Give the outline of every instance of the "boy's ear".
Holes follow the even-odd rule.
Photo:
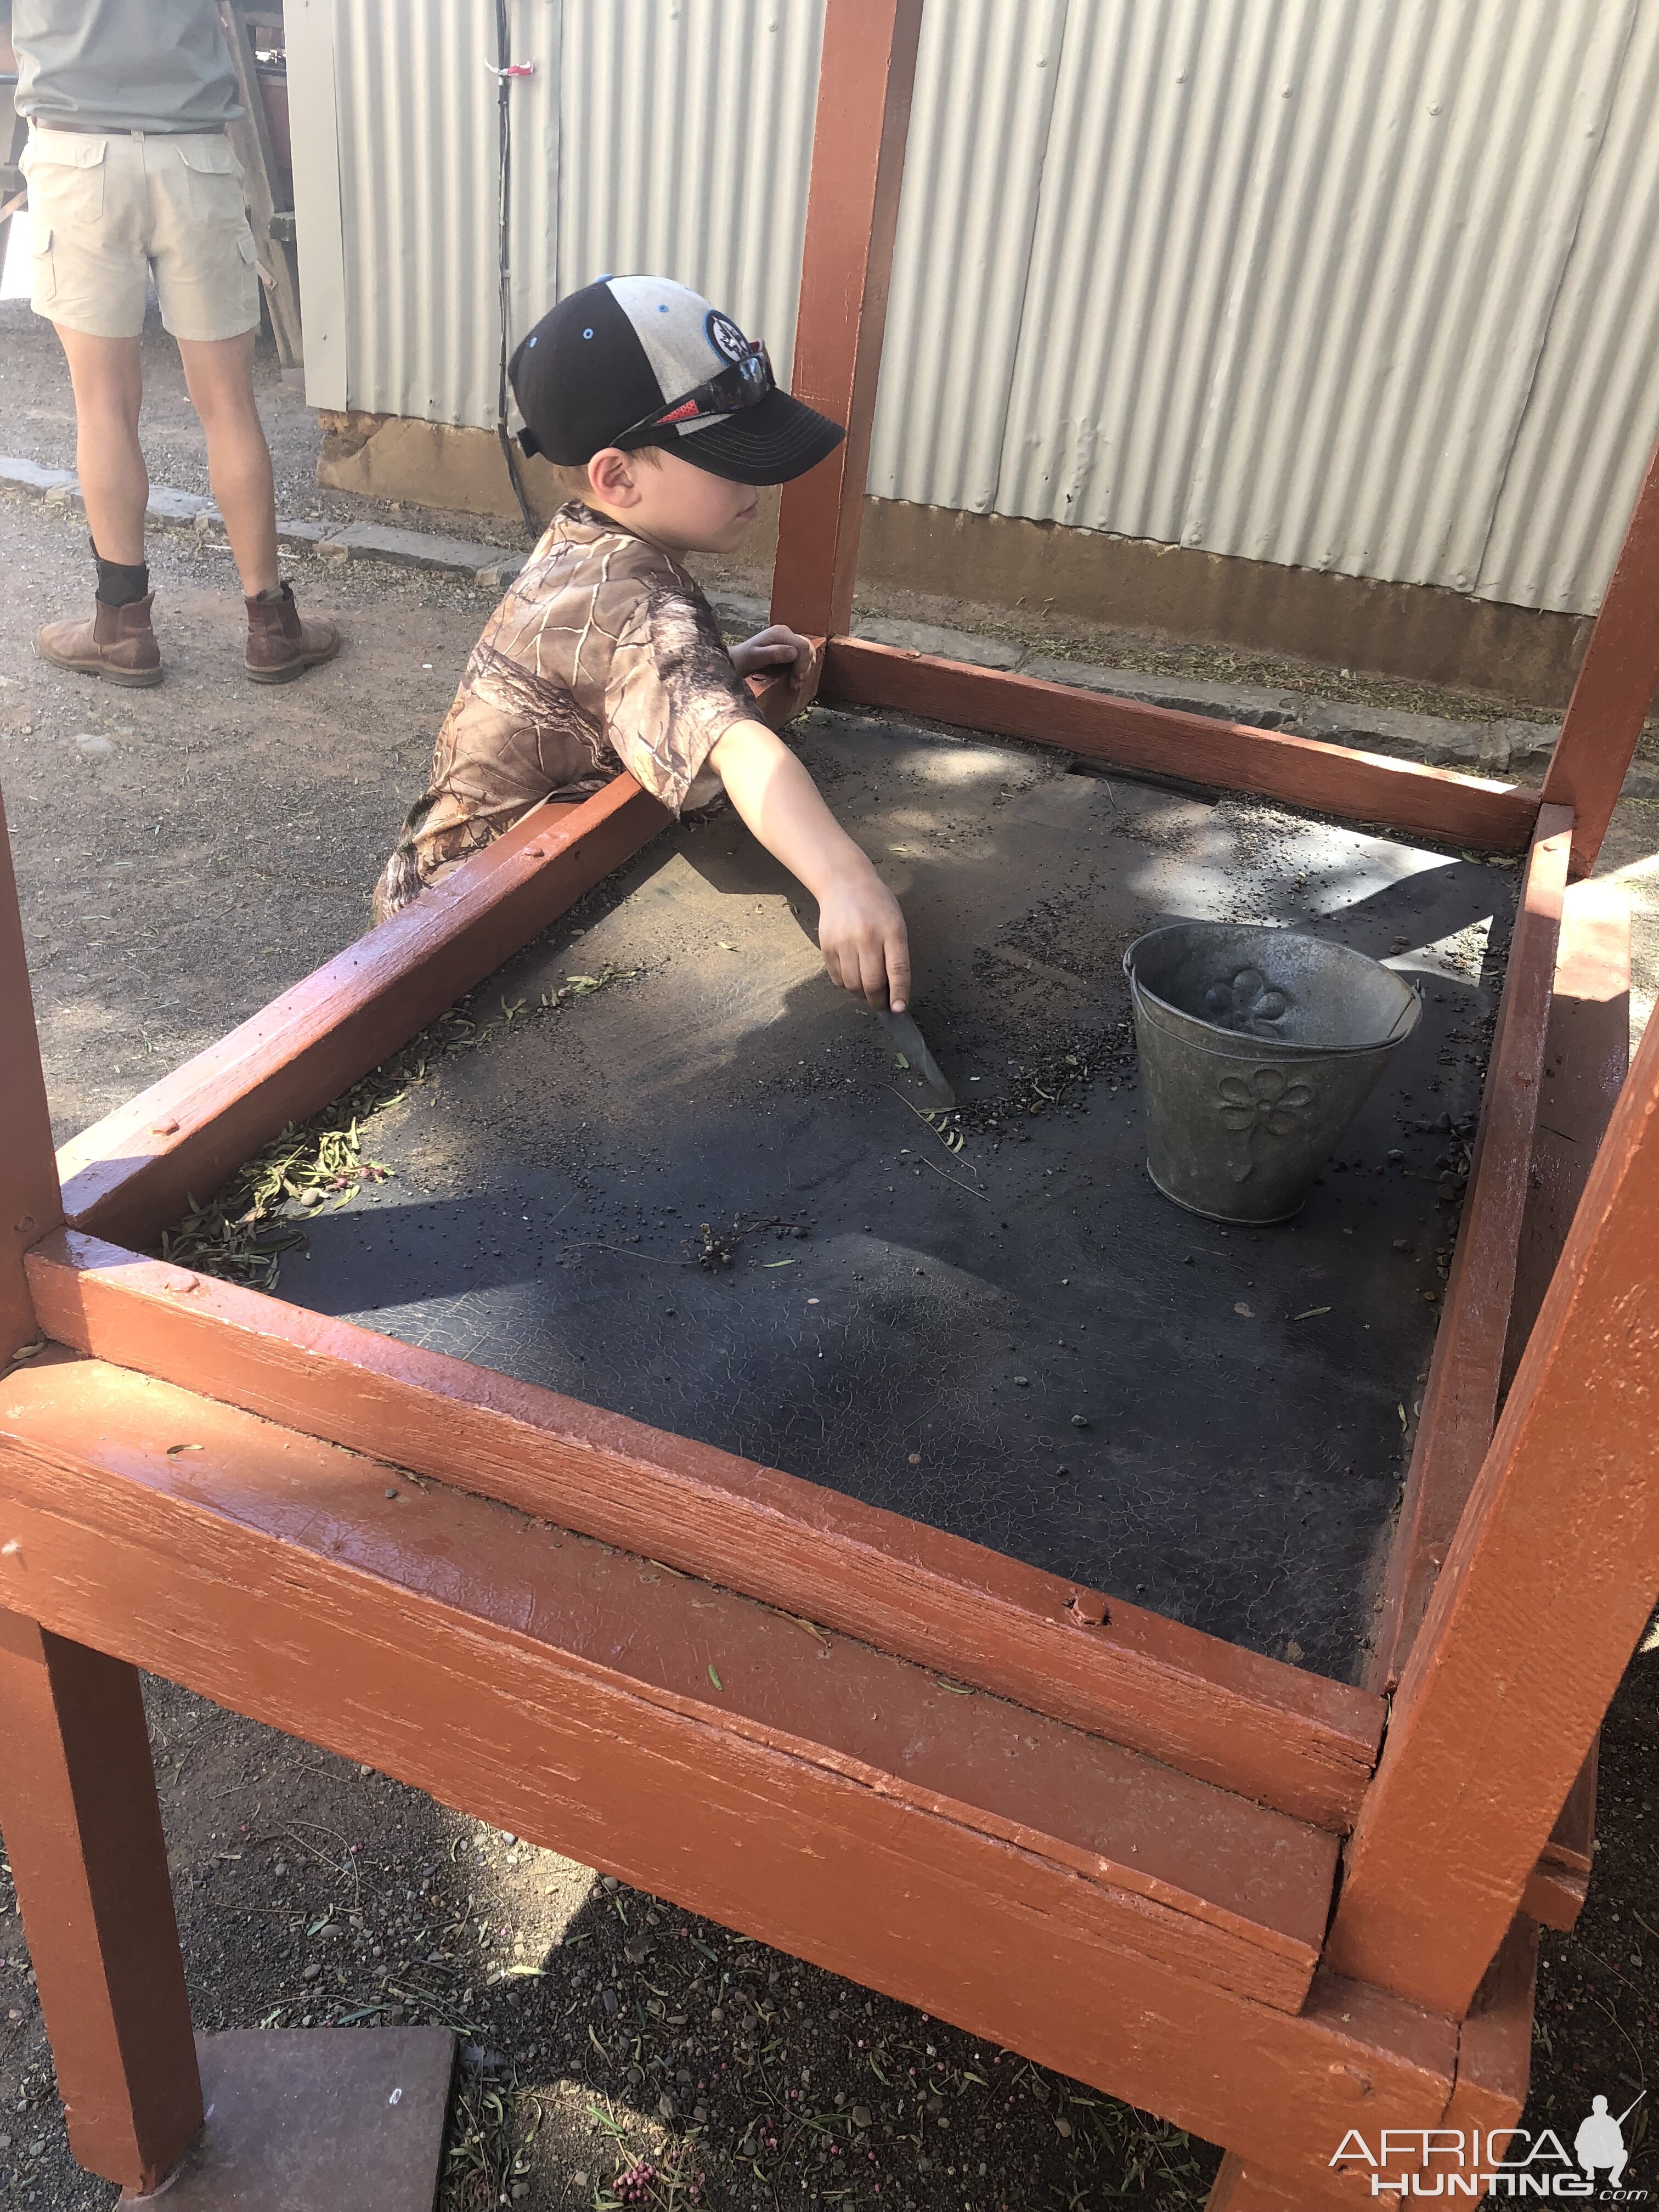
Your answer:
[[[628,507],[638,502],[640,495],[636,475],[636,465],[632,456],[618,448],[606,448],[593,456],[588,465],[588,479],[594,494],[609,507]]]

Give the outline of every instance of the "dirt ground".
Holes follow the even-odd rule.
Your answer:
[[[1215,2154],[1170,2128],[998,2050],[440,1806],[399,1785],[157,1682],[149,1686],[152,1728],[191,1997],[201,2028],[409,2019],[454,2027],[466,2050],[447,2144],[445,2212],[518,2203],[535,2212],[617,2207],[873,2205],[950,2212],[1201,2203]],[[37,625],[90,600],[84,530],[40,506],[0,503],[0,752],[56,1123],[66,1136],[223,1032],[362,929],[368,894],[490,600],[477,587],[394,570],[294,564],[302,601],[339,619],[349,641],[340,661],[283,690],[249,687],[240,672],[240,610],[227,555],[161,536],[151,548],[167,683],[133,694],[52,673],[31,652]],[[1598,1867],[1578,1932],[1545,1938],[1530,2123],[1571,2134],[1598,2091],[1622,2111],[1659,2066],[1659,1638],[1632,1665],[1603,1737]],[[56,2212],[109,2207],[115,2193],[73,2166],[8,1873],[0,1875],[0,2205]],[[51,336],[15,301],[0,305],[0,451],[73,465],[69,389]],[[364,503],[316,490],[313,418],[262,369],[283,513],[357,517]],[[206,489],[201,445],[164,340],[152,343],[146,436],[156,482]],[[1639,1009],[1653,1000],[1659,807],[1622,807],[1607,860],[1641,900]],[[1633,2120],[1632,2185],[1659,2187],[1645,2102]]]

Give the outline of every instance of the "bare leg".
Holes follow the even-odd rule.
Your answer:
[[[139,339],[99,337],[54,325],[68,361],[76,410],[78,475],[91,533],[99,554],[106,561],[134,567],[143,563],[149,477],[137,437],[142,387]]]
[[[278,568],[273,477],[270,453],[257,410],[252,384],[255,335],[252,332],[220,341],[178,341],[191,398],[205,431],[210,483],[223,520],[246,596],[252,597],[278,583]]]

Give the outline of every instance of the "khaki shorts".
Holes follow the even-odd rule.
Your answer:
[[[152,265],[165,326],[176,339],[224,340],[256,328],[260,313],[255,249],[245,209],[240,166],[224,133],[104,137],[33,127],[21,164],[28,181],[33,256],[33,312],[76,332],[115,338],[141,336]]]

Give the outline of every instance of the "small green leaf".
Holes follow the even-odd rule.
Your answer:
[[[735,951],[739,948],[733,943],[725,940],[716,940],[718,949]]]
[[[1328,1314],[1333,1310],[1328,1305],[1309,1309],[1292,1316],[1292,1320],[1297,1321]]]
[[[783,1260],[775,1262],[763,1263],[765,1267],[771,1268],[787,1267],[798,1263],[793,1260]]]
[[[712,1662],[708,1668],[708,1677],[716,1690],[723,1690],[723,1684],[721,1679]]]
[[[902,1053],[896,1054],[896,1065],[898,1068],[908,1071],[910,1064],[906,1057]]]

